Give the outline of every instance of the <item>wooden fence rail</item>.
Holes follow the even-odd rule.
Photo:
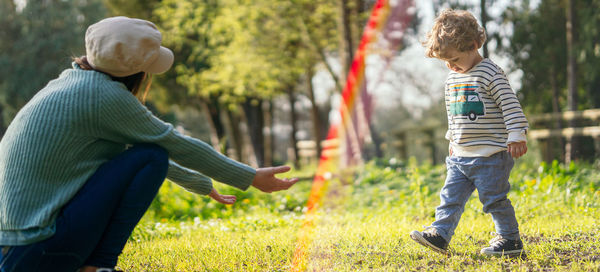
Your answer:
[[[529,138],[537,141],[541,144],[543,160],[549,161],[564,155],[564,162],[569,163],[572,158],[579,157],[585,158],[589,151],[593,150],[593,157],[596,159],[600,157],[600,109],[590,109],[581,111],[572,111],[534,115],[529,118],[531,129],[528,134]],[[593,147],[582,146],[575,140],[582,137],[591,137],[593,142]],[[576,127],[571,127],[569,123],[575,123]],[[575,154],[580,150],[580,154]],[[563,139],[565,142],[563,148]],[[554,151],[559,148],[558,152]]]
[[[564,137],[568,138],[576,136],[585,136],[596,137],[600,136],[600,109],[589,109],[591,110],[577,111],[570,111],[558,113],[550,113],[531,116],[529,119],[532,127],[534,128],[538,127],[540,123],[559,122],[563,123],[574,120],[590,120],[596,123],[596,126],[573,127],[575,128],[568,127],[560,129],[538,129],[530,130],[529,137],[533,139],[544,139],[552,137]]]
[[[549,113],[534,115],[528,118],[531,123],[537,123],[547,121],[554,121],[558,119],[560,120],[569,121],[575,119],[583,119],[600,120],[600,109],[588,109],[590,110],[578,111],[572,111],[553,113]]]
[[[316,148],[316,142],[311,140],[302,140],[297,142],[297,146],[299,150],[299,158],[304,165],[309,164],[313,160],[318,160]],[[332,139],[326,140],[321,141],[321,147],[325,156],[335,156],[339,155],[339,147],[340,143],[338,139]]]
[[[571,128],[557,129],[539,129],[533,130],[529,132],[529,137],[535,140],[548,138],[553,137],[561,137],[570,138],[576,136],[588,136],[596,138],[596,137],[600,137],[600,126],[592,126],[588,127]]]

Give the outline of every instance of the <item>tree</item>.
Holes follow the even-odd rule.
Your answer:
[[[0,137],[4,135],[5,128],[8,122],[5,125],[4,120],[7,116],[5,117],[6,111],[3,109],[11,105],[7,105],[8,100],[7,93],[10,87],[10,81],[8,80],[9,74],[5,67],[9,67],[12,62],[11,55],[2,53],[3,52],[13,52],[12,43],[6,41],[13,41],[17,39],[19,29],[17,23],[17,17],[16,7],[13,0],[0,0],[0,14],[4,14],[0,19],[0,38],[3,42],[0,45],[0,74],[3,78],[0,82]]]
[[[559,98],[564,96],[564,87],[566,83],[566,76],[564,68],[566,64],[565,15],[559,0],[547,0],[541,2],[537,8],[532,10],[525,4],[509,7],[503,15],[504,22],[510,22],[514,31],[513,35],[509,38],[509,45],[501,48],[501,51],[511,58],[514,64],[509,69],[523,69],[522,85],[519,95],[523,106],[529,113],[558,112],[565,106],[564,101]]]
[[[225,115],[240,120],[247,120],[249,133],[259,165],[264,163],[263,155],[265,147],[263,129],[264,120],[273,119],[263,116],[271,111],[264,111],[262,105],[268,105],[271,98],[282,91],[283,86],[294,85],[295,80],[288,75],[294,68],[286,61],[290,60],[288,47],[294,44],[292,35],[289,42],[282,35],[288,32],[279,25],[279,12],[284,11],[289,4],[282,2],[273,9],[270,2],[262,1],[163,1],[155,12],[161,22],[165,32],[170,34],[166,39],[176,50],[187,49],[181,52],[185,59],[176,60],[176,74],[177,82],[186,88],[188,97],[199,97],[210,104],[231,112]],[[232,140],[242,141],[241,137],[231,136]],[[229,120],[228,124],[237,125],[240,123]],[[238,130],[230,127],[232,133]],[[242,146],[239,142],[233,146]]]
[[[358,33],[352,33],[357,28],[352,28],[351,20],[352,14],[352,10],[351,5],[356,4],[349,0],[338,0],[337,2],[338,9],[337,22],[339,41],[339,58],[342,69],[339,78],[345,82],[345,78],[349,71],[350,66],[352,63],[354,50],[356,49],[356,44],[358,44]]]
[[[316,144],[317,157],[321,154],[321,142],[326,136],[327,130],[329,126],[328,117],[330,107],[327,102],[325,107],[318,105],[315,96],[312,80],[318,65],[325,67],[335,84],[335,89],[331,91],[341,92],[344,84],[339,77],[330,64],[329,57],[336,50],[337,42],[341,39],[336,39],[336,12],[335,3],[327,0],[321,1],[295,1],[298,11],[297,15],[291,18],[290,24],[294,25],[295,19],[304,47],[304,66],[303,85],[304,91],[299,93],[307,97],[311,104],[311,115],[313,138]]]
[[[487,7],[486,0],[480,0],[480,10],[481,8],[480,16],[483,29],[487,29],[487,23],[489,19],[487,12]],[[484,59],[489,57],[488,46],[489,41],[487,38],[486,40],[482,46],[483,51],[483,55]]]
[[[0,55],[0,107],[2,111],[3,127],[7,126],[21,107],[41,88],[50,80],[57,77],[62,70],[69,67],[72,56],[84,55],[84,34],[87,26],[95,22],[105,15],[102,3],[98,0],[87,1],[83,0],[63,1],[58,0],[36,1],[27,1],[27,5],[20,11],[16,11],[13,3],[9,0],[2,0],[0,7],[2,14],[0,29],[2,40]]]
[[[598,10],[600,10],[600,0],[587,0],[583,1],[578,1],[577,13],[576,17],[579,18],[578,27],[579,31],[578,35],[578,46],[579,50],[578,59],[580,77],[582,88],[578,91],[582,92],[581,96],[586,98],[579,101],[579,107],[588,108],[600,108],[600,73],[597,71],[600,66],[600,16],[598,16]]]
[[[200,72],[210,68],[210,60],[219,44],[212,41],[211,27],[221,8],[219,1],[183,1],[165,0],[156,2],[152,15],[154,20],[163,34],[163,44],[174,52],[175,58],[174,67],[159,77],[158,86],[154,91],[153,102],[158,104],[161,111],[167,111],[172,104],[176,104],[182,107],[192,108],[203,112],[210,129],[210,142],[215,149],[225,152],[236,137],[226,137],[228,131],[225,127],[227,123],[228,107],[221,102],[217,93],[204,91],[193,77]],[[242,160],[240,150],[235,155],[237,159]]]
[[[262,133],[272,131],[268,120],[274,120],[269,115],[273,97],[286,94],[294,102],[297,95],[305,95],[312,102],[315,140],[318,144],[324,136],[321,128],[328,125],[314,98],[311,80],[314,70],[323,64],[335,80],[340,76],[333,72],[330,59],[341,46],[336,38],[336,1],[330,0],[311,1],[307,0],[281,1],[275,2],[263,0],[255,1],[240,0],[208,1],[191,0],[183,1],[165,0],[160,3],[154,13],[166,35],[166,41],[175,51],[183,49],[184,59],[176,60],[175,78],[177,83],[185,88],[184,98],[198,97],[232,113],[226,115],[249,123],[245,127],[248,131],[258,163],[270,164],[264,158],[269,156],[269,136]],[[356,25],[361,18],[357,14],[365,10],[363,1],[348,0],[346,9],[353,25],[347,29],[352,32],[345,41],[357,43]],[[341,84],[338,80],[337,89],[341,92]],[[230,128],[225,130],[232,132],[237,130]],[[230,120],[228,124],[238,124]]]
[[[577,93],[578,89],[577,82],[577,63],[575,54],[576,54],[577,33],[578,33],[575,20],[575,1],[571,0],[567,0],[566,7],[566,26],[567,62],[567,98],[568,110],[575,111],[578,107],[578,97]],[[577,153],[578,145],[578,141],[577,137],[571,137],[567,139],[567,144],[565,148],[565,162],[568,163],[575,158],[575,153]],[[576,127],[576,120],[571,120],[569,123],[569,127]]]
[[[162,0],[103,0],[103,2],[109,11],[113,16],[125,16],[135,18],[146,19],[144,20],[154,21],[155,17],[152,12],[161,1]]]

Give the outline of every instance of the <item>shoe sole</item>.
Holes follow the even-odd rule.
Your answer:
[[[518,256],[523,254],[524,255],[525,253],[523,249],[506,251],[499,252],[495,251],[487,251],[485,248],[481,250],[481,254],[489,256],[499,256],[497,257],[506,256],[512,256],[510,257]]]
[[[428,247],[433,250],[437,252],[445,255],[449,255],[449,252],[432,244],[424,238],[423,237],[419,231],[412,231],[410,234],[411,239],[424,246]]]

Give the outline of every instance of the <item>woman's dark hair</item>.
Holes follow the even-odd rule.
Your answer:
[[[135,74],[123,77],[117,77],[109,75],[112,80],[120,82],[124,84],[127,88],[134,96],[138,95],[140,88],[143,82],[147,77],[147,73],[143,72],[140,72]],[[79,65],[81,69],[86,70],[95,70],[89,63],[86,57],[85,56],[79,57],[74,58],[75,63]],[[151,79],[148,76],[149,80],[141,100],[144,102],[151,83]]]

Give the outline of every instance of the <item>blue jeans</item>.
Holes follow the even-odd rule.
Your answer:
[[[474,190],[478,190],[479,199],[483,205],[483,212],[491,214],[497,233],[508,239],[519,239],[518,225],[513,207],[507,196],[510,189],[509,174],[515,162],[507,151],[502,151],[487,157],[460,157],[452,156],[446,158],[447,172],[446,180],[440,194],[441,204],[436,208],[435,221],[432,225],[444,239],[450,242],[464,209],[466,203]]]
[[[50,239],[23,246],[4,247],[0,259],[0,272],[33,271],[66,271],[73,272],[85,265],[113,268],[116,264],[119,256],[133,230],[151,203],[166,176],[168,165],[168,154],[162,147],[150,144],[138,144],[127,150],[100,166],[75,196],[62,209],[56,221],[56,232]]]

